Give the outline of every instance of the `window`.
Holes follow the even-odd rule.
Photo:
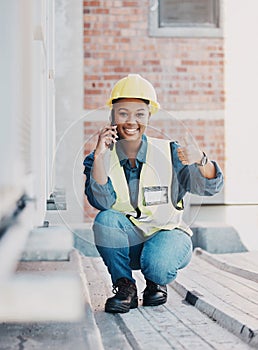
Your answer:
[[[190,37],[222,37],[222,15],[221,6],[222,0],[151,0],[150,4],[149,25],[149,35],[154,36]]]

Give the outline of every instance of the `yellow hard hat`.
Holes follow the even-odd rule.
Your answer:
[[[107,102],[108,106],[112,107],[113,100],[120,98],[136,98],[141,99],[148,100],[150,104],[150,109],[152,114],[158,111],[160,106],[158,102],[157,103],[157,98],[156,93],[154,88],[150,82],[143,78],[138,74],[129,74],[127,77],[123,78],[116,83],[113,88],[109,99]]]

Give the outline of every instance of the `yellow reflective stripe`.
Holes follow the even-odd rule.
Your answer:
[[[113,187],[116,193],[116,197],[117,197],[116,201],[112,207],[113,209],[124,212],[133,212],[134,210],[130,203],[130,197],[127,183],[123,169],[120,164],[120,162],[116,152],[116,148],[114,146],[114,148],[111,152],[110,165],[109,176],[111,179]]]
[[[181,199],[177,204],[177,209],[181,210],[185,208],[184,207],[183,199]]]

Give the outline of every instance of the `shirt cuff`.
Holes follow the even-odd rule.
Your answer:
[[[107,209],[111,208],[113,204],[114,204],[116,199],[116,195],[115,193],[110,179],[108,179],[107,183],[103,185],[97,183],[92,177],[90,181],[92,199],[94,199],[94,202],[98,204],[98,208],[101,210]]]
[[[107,183],[103,185],[96,182],[94,178],[91,177],[90,182],[91,189],[94,194],[96,193],[98,194],[100,193],[105,194],[109,194],[110,192],[110,185],[108,180]]]

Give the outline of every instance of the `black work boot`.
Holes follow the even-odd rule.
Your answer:
[[[166,303],[167,299],[167,289],[166,285],[159,285],[149,280],[145,280],[147,285],[143,293],[143,306],[155,306],[160,305]]]
[[[126,278],[119,278],[113,288],[113,292],[115,296],[108,298],[105,305],[105,312],[114,313],[125,313],[129,311],[130,309],[137,308],[138,306],[138,299],[136,285],[130,280]]]

